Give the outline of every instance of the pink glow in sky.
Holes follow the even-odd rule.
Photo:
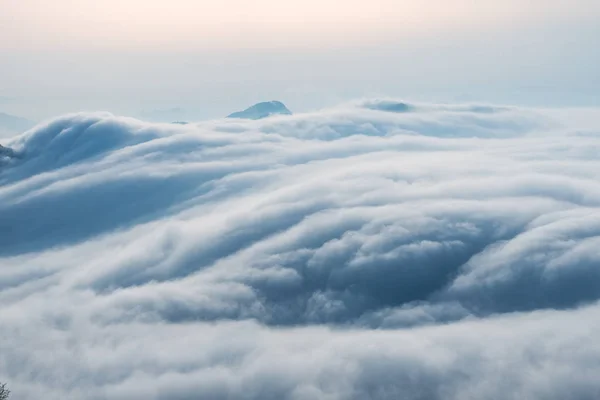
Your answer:
[[[95,46],[109,48],[146,47],[219,48],[299,46],[318,47],[330,45],[351,45],[400,38],[410,39],[442,31],[479,30],[497,27],[508,29],[513,24],[552,18],[595,14],[600,8],[595,1],[535,0],[530,1],[414,0],[286,0],[221,0],[217,1],[195,0],[53,0],[0,0],[0,48],[71,48]]]

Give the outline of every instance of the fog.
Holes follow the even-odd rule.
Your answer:
[[[20,399],[303,399],[467,399],[484,398],[595,399],[599,393],[600,349],[597,344],[600,283],[598,263],[600,184],[598,173],[598,109],[556,109],[468,103],[444,104],[369,98],[316,111],[260,120],[218,119],[184,125],[151,123],[106,113],[77,113],[50,120],[1,144],[12,150],[0,168],[0,377]]]

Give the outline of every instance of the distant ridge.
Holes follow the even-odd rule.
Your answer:
[[[242,111],[235,112],[227,116],[227,118],[231,118],[250,119],[256,120],[269,117],[273,115],[292,115],[292,113],[282,102],[278,101],[272,101],[268,102],[262,102],[254,105]]]
[[[1,112],[0,113],[0,131],[11,133],[21,133],[33,127],[35,123],[24,118],[19,117]]]

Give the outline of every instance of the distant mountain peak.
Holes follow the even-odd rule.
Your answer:
[[[23,132],[33,127],[35,123],[24,118],[19,117],[2,112],[0,112],[0,133],[5,132],[14,134]]]
[[[254,105],[242,111],[235,112],[227,116],[227,118],[234,118],[251,119],[255,120],[269,117],[275,115],[291,115],[292,113],[282,102],[278,101],[271,101],[267,102],[262,102]]]

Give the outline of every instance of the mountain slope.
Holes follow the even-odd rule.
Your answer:
[[[278,101],[272,101],[268,102],[262,102],[254,105],[242,111],[232,113],[226,118],[254,119],[253,120],[266,118],[275,115],[291,115],[292,113],[284,104]]]
[[[0,132],[13,133],[20,133],[29,129],[34,126],[34,122],[23,118],[0,112]]]

